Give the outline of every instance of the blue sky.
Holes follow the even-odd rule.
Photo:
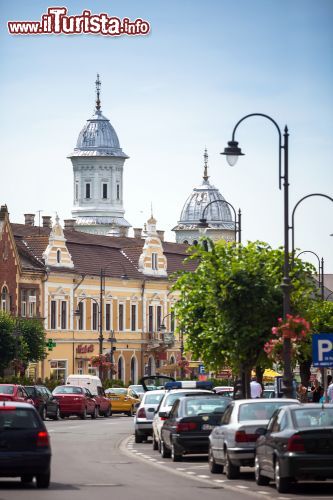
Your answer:
[[[94,81],[98,71],[102,80],[102,109],[117,131],[122,148],[130,157],[125,166],[124,205],[127,219],[135,227],[141,227],[149,215],[152,202],[159,229],[165,229],[169,240],[174,238],[171,228],[177,223],[183,204],[193,188],[200,183],[203,172],[203,149],[208,147],[210,181],[219,188],[224,197],[243,213],[243,239],[259,239],[277,246],[283,244],[283,193],[278,190],[278,141],[276,131],[267,120],[254,119],[244,122],[237,135],[245,156],[231,169],[220,154],[230,137],[234,124],[247,113],[258,112],[269,114],[283,127],[287,123],[290,131],[290,207],[304,195],[316,192],[332,196],[333,118],[333,3],[329,0],[140,0],[51,2],[68,8],[70,14],[79,14],[85,9],[133,19],[140,17],[151,22],[150,36],[109,38],[88,35],[15,37],[7,34],[7,20],[38,20],[51,4],[42,0],[1,2],[0,56],[2,75],[0,86],[3,123],[1,137],[2,163],[0,185],[0,203],[7,203],[13,221],[23,222],[23,213],[42,210],[45,215],[59,213],[61,218],[70,218],[73,192],[71,163],[66,157],[74,148],[79,132],[94,108]],[[296,245],[303,250],[312,250],[325,259],[327,273],[333,270],[333,203],[317,197],[305,201],[296,211]]]

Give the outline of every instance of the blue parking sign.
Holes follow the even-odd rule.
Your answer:
[[[199,375],[200,374],[205,374],[206,372],[205,373],[205,368],[203,364],[200,364],[198,368]]]
[[[319,334],[312,334],[312,348],[313,366],[318,367],[333,367],[333,333],[321,333]]]

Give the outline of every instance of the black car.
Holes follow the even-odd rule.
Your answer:
[[[59,402],[52,394],[47,387],[40,385],[35,385],[31,386],[25,386],[25,389],[29,396],[33,401],[36,408],[40,415],[43,420],[46,420],[46,418],[50,418],[54,420],[60,420],[60,415]]]
[[[322,480],[333,477],[333,404],[326,404],[311,403],[307,404],[284,406],[275,412],[269,422],[267,430],[262,429],[262,434],[257,441],[256,445],[255,466],[255,477],[258,485],[268,484],[270,480],[275,480],[277,490],[281,493],[287,492],[293,480],[311,479]]]
[[[171,457],[173,461],[180,461],[183,454],[195,454],[208,453],[209,442],[208,437],[213,427],[220,424],[221,419],[225,409],[232,399],[213,394],[201,394],[199,395],[188,395],[175,401],[170,412],[161,429],[161,441],[160,446],[161,454],[163,458]]]
[[[21,477],[22,483],[31,483],[36,476],[36,483],[38,488],[48,488],[50,480],[51,450],[49,436],[46,428],[39,414],[31,404],[14,402],[3,402],[0,406],[0,477]]]

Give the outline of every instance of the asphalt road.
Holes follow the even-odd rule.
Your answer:
[[[245,500],[249,498],[272,498],[288,500],[292,498],[305,499],[333,498],[333,482],[317,484],[301,484],[294,488],[290,495],[278,495],[273,485],[266,487],[257,487],[253,479],[253,472],[249,469],[243,473],[241,479],[236,481],[227,481],[224,475],[209,475],[206,457],[185,458],[182,463],[172,463],[171,460],[161,458],[158,452],[152,450],[151,443],[134,444],[132,433],[132,419],[124,416],[114,416],[110,419],[100,418],[94,421],[88,418],[84,421],[74,418],[56,422],[48,421],[47,426],[50,433],[53,451],[51,485],[48,490],[37,490],[34,484],[24,488],[18,479],[0,478],[0,500],[90,500],[94,497],[98,500],[148,500],[152,499],[165,500],[175,499],[190,500]]]

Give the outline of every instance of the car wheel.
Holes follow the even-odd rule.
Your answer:
[[[46,472],[48,473],[38,474],[37,473],[36,478],[37,488],[48,488],[50,483],[50,472]]]
[[[136,431],[135,434],[135,443],[142,443],[143,441],[143,436],[139,435]]]
[[[227,451],[225,451],[225,473],[227,478],[233,480],[231,479],[236,479],[239,477],[239,473],[240,469],[239,466],[235,466],[231,461],[229,455]]]
[[[173,462],[180,462],[182,460],[182,456],[181,454],[177,454],[174,444],[172,444],[171,449],[171,458]]]
[[[60,410],[58,406],[56,412],[56,413],[54,417],[53,416],[53,420],[60,420],[61,416]]]
[[[162,458],[170,458],[171,454],[170,450],[166,447],[163,441],[161,439],[160,446],[160,451]]]
[[[129,417],[133,417],[134,415],[134,410],[133,405],[130,409],[130,411],[126,413]]]
[[[80,416],[80,418],[84,420],[85,418],[86,420],[87,414],[87,410],[88,409],[84,408],[83,412]]]
[[[96,405],[93,412],[91,415],[91,417],[92,419],[96,419],[98,416],[98,408]]]
[[[280,476],[280,463],[278,459],[276,459],[275,468],[275,480],[276,488],[279,493],[287,493],[289,489],[290,485],[290,478]]]
[[[255,480],[257,485],[261,486],[268,485],[270,480],[268,477],[261,475],[260,465],[258,456],[256,456],[255,459]]]
[[[111,416],[112,415],[111,411],[111,407],[109,406],[107,410],[104,414],[104,417],[107,418]]]
[[[153,441],[153,450],[158,450],[159,448],[158,442],[155,438],[155,436],[153,433],[153,439],[152,437]]]
[[[218,464],[215,462],[211,446],[209,446],[208,457],[208,463],[210,472],[214,474],[217,473],[222,473],[223,471],[223,465],[219,464]]]
[[[41,412],[41,417],[43,421],[45,421],[47,417],[47,410],[46,405],[43,405]]]
[[[21,482],[25,484],[31,483],[33,480],[33,476],[31,475],[25,475],[21,476]]]

